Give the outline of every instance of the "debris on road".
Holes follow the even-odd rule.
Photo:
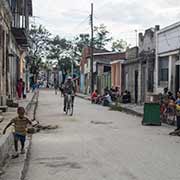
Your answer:
[[[174,131],[169,133],[169,135],[174,136],[180,136],[180,130],[176,130]]]
[[[92,124],[100,125],[104,125],[113,124],[112,122],[105,122],[95,121],[91,121]]]
[[[57,129],[60,127],[57,125],[42,125],[37,121],[33,121],[33,123],[32,127],[28,128],[28,133],[33,134],[41,131],[42,130],[52,130]]]

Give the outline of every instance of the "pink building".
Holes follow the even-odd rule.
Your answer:
[[[122,65],[125,59],[125,53],[120,53],[118,60],[115,60],[111,62],[111,83],[113,88],[118,87],[119,87],[120,92],[122,92],[122,81],[123,67]]]

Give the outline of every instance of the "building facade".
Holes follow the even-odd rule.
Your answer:
[[[145,102],[146,100],[147,95],[154,92],[154,82],[155,84],[154,77],[155,61],[156,39],[156,34],[159,30],[159,26],[157,24],[154,28],[150,28],[148,29],[143,33],[139,33],[139,39],[138,37],[139,46],[127,50],[126,55],[126,61],[124,61],[123,69],[123,73],[124,83],[123,89],[129,91],[131,94],[131,98],[133,103],[138,103],[140,104]]]
[[[145,31],[143,35],[143,33],[139,33],[139,55],[141,66],[141,102],[145,102],[147,95],[154,92],[154,78],[155,60],[156,41],[156,32],[160,29],[159,25],[157,25],[153,28],[150,28]]]
[[[179,90],[180,86],[180,22],[176,23],[164,28],[157,32],[156,37],[157,35],[156,44],[156,53],[155,74],[155,93],[159,93],[163,92],[163,89],[167,87],[171,91],[175,94]]]
[[[118,87],[120,92],[122,92],[123,80],[123,64],[125,61],[125,53],[121,53],[121,57],[118,57],[120,58],[111,62],[111,87],[115,88]]]
[[[6,104],[7,93],[8,89],[8,61],[9,55],[8,48],[9,50],[10,33],[12,18],[12,16],[11,11],[9,6],[8,1],[4,0],[0,0],[0,105],[2,106]]]
[[[132,102],[136,103],[140,102],[141,96],[141,90],[140,92],[141,86],[141,69],[140,60],[138,57],[138,47],[133,47],[135,48],[131,48],[126,51],[126,59],[123,64],[123,76],[122,74],[123,80],[122,91],[124,91],[126,90],[130,92],[131,96]]]
[[[125,57],[125,53],[114,52],[110,52],[106,50],[101,50],[95,49],[94,52],[94,57],[93,72],[94,72],[93,76],[94,80],[94,89],[97,89],[100,94],[103,94],[104,92],[104,88],[108,87],[110,89],[112,86],[112,79],[114,83],[115,80],[115,76],[113,76],[113,80],[111,77],[112,70],[112,66],[114,67],[111,63],[111,62],[119,60]],[[91,93],[91,65],[90,52],[90,48],[84,48],[81,61],[80,64],[80,74],[81,72],[80,79],[80,90],[82,93],[89,94]],[[114,68],[113,70],[113,74],[116,73]]]
[[[29,18],[32,14],[32,0],[0,0],[0,105],[6,105],[6,99],[16,99],[16,92],[17,82],[21,77],[24,81],[26,80],[25,75],[25,59],[26,53],[28,49],[28,36],[29,22]]]

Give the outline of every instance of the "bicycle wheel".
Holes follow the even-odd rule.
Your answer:
[[[69,104],[67,100],[66,105],[66,116],[68,114],[69,108]]]
[[[69,111],[69,115],[72,116],[73,114],[73,106],[71,101]]]

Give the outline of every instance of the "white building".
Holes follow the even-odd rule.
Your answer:
[[[155,89],[156,93],[159,93],[164,91],[162,90],[166,87],[175,94],[179,89],[180,87],[180,22],[178,22],[174,24],[164,28],[157,32],[156,45],[156,53],[155,74]]]

